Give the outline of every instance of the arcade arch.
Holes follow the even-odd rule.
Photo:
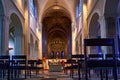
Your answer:
[[[59,55],[61,55],[61,52],[64,52],[64,58],[68,58],[69,56],[70,54],[71,56],[72,50],[72,38],[71,33],[72,35],[71,31],[72,33],[71,28],[71,22],[69,14],[63,7],[59,6],[56,6],[60,8],[59,9],[55,9],[55,6],[53,6],[49,8],[49,10],[48,8],[44,14],[43,20],[42,23],[43,25],[42,32],[43,30],[42,35],[43,35],[42,40],[42,47],[45,47],[42,50],[43,56],[46,56],[47,58],[51,58],[50,55],[51,57],[50,53],[53,52],[54,52],[54,58],[58,57],[57,55],[59,52]],[[59,57],[60,58],[62,57]]]
[[[22,54],[22,44],[23,32],[22,25],[20,20],[18,16],[14,13],[12,13],[10,17],[11,22],[9,26],[9,43],[8,41],[9,45],[8,43],[9,49],[13,48],[12,49],[9,53],[11,55],[15,55],[13,54],[17,55]]]
[[[99,16],[98,13],[94,13],[91,19],[89,27],[89,38],[100,38],[101,37],[100,24],[98,21],[99,20]],[[99,47],[92,46],[91,48],[90,46],[90,53],[99,53],[100,49],[99,51]]]

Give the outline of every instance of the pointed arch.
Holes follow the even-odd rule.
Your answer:
[[[17,15],[18,14],[12,13],[10,16],[11,22],[9,26],[9,48],[13,48],[13,51],[9,53],[11,54],[9,55],[14,55],[14,54],[18,55],[19,54],[23,54],[22,51],[23,53],[22,48],[22,42],[23,32],[22,25],[20,19]]]
[[[98,22],[99,18],[99,17],[98,13],[94,13],[90,21],[89,30],[89,38],[99,38],[101,35],[100,27],[100,23]],[[98,48],[93,46],[91,47],[90,48],[90,53],[98,53]]]

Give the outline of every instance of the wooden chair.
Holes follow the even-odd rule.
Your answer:
[[[38,61],[34,60],[28,60],[28,66],[27,67],[29,68],[27,68],[29,71],[30,77],[31,79],[31,72],[34,70],[36,70],[36,62]]]
[[[10,56],[8,55],[1,55],[0,58],[0,69],[2,72],[2,76],[4,79],[5,75],[6,73],[7,75],[7,80],[10,80],[10,63],[6,62],[10,60]],[[6,72],[7,70],[7,74]]]
[[[84,55],[82,54],[74,54],[76,55],[72,55],[72,60],[77,60],[74,62],[72,62],[72,71],[71,69],[72,73],[72,77],[73,79],[74,69],[77,69],[78,70],[78,74],[79,80],[82,78],[80,76],[82,75],[80,73],[83,68],[84,61],[85,59],[84,60]]]
[[[114,54],[116,55],[109,53],[105,55],[105,59],[110,61],[111,62],[106,65],[109,66],[114,66],[113,62],[114,64],[113,58],[115,55],[116,59],[116,63],[117,67],[120,67],[120,63],[119,58],[120,60],[120,54]],[[112,69],[110,70],[106,70],[106,77],[108,80],[108,74],[114,72],[114,70]],[[119,70],[119,69],[120,68],[116,69]]]
[[[43,61],[41,60],[37,60],[36,65],[36,75],[38,75],[39,70],[42,70],[42,73],[44,73]]]
[[[97,54],[88,54],[88,64],[89,68],[94,68],[95,64],[94,66],[94,61],[99,60],[103,60],[104,59],[104,55],[103,54],[99,54],[95,53]],[[102,69],[99,69],[101,78],[102,78]],[[97,73],[98,75],[98,70],[97,69],[94,71],[96,75]],[[89,77],[91,77],[90,70],[89,71]],[[93,64],[92,65],[92,63],[93,63]]]
[[[27,73],[27,56],[25,55],[13,55],[12,57],[12,61],[14,61],[12,64],[12,69],[14,73],[14,75],[15,79],[17,75],[19,78],[20,73],[21,75],[21,70],[24,70],[25,74],[25,80],[27,76],[26,71]]]
[[[36,77],[38,74],[39,70],[45,70],[43,69],[43,65],[42,60],[28,60],[28,69],[30,72],[30,79],[31,77],[31,71],[35,71],[36,73]],[[43,71],[43,72],[44,72],[45,71]]]
[[[76,63],[76,60],[69,59],[65,62],[64,71],[67,75],[69,73],[67,73],[69,69],[70,73],[70,76],[72,76],[72,74],[73,74],[71,70],[72,70],[72,63]]]
[[[117,80],[117,73],[116,69],[117,67],[116,63],[115,50],[114,39],[110,38],[104,38],[100,39],[84,39],[84,46],[85,60],[85,79],[88,80],[88,69],[93,68],[101,68],[99,69],[104,68],[108,69],[106,68],[109,67],[113,68],[113,74],[114,80]],[[109,62],[110,64],[110,61],[108,60],[88,60],[87,53],[87,48],[86,50],[87,46],[112,46],[112,50],[113,52],[112,51],[113,55],[113,61],[112,59],[113,63],[112,64],[114,65],[107,66]],[[101,80],[103,80],[102,77]]]

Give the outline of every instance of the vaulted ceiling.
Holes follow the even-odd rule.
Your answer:
[[[70,29],[71,31],[71,26],[72,22],[75,22],[75,14],[76,0],[36,0],[38,1],[39,13],[39,22],[41,22],[45,29],[45,33],[48,34],[48,36],[52,38],[59,35],[59,36],[63,37],[67,37],[69,32]],[[52,35],[49,35],[50,33]]]
[[[76,21],[75,20],[75,10],[76,4],[76,0],[35,0],[39,3],[37,4],[39,8],[39,15],[40,19],[39,22],[41,22],[43,18],[44,14],[44,12],[45,14],[47,10],[53,6],[57,4],[59,6],[60,6],[65,9],[65,12],[66,10],[68,14],[69,12],[72,22]],[[52,11],[52,10],[51,9],[51,11]]]
[[[70,45],[71,42],[68,44],[68,41],[72,41],[71,40],[72,26],[71,27],[72,22],[75,22],[75,1],[77,0],[38,0],[39,2],[39,9],[40,7],[39,16],[40,20],[38,21],[42,23],[43,34],[46,40],[47,44],[48,52],[45,52],[49,54],[52,51],[65,51],[63,52],[68,53],[68,47],[70,48],[70,47],[65,45],[68,45]],[[56,46],[55,47],[51,47],[51,45],[53,42],[59,42],[60,41],[59,45],[57,44],[52,45],[52,46]],[[65,43],[61,45],[61,42]],[[67,54],[66,55],[67,57]]]

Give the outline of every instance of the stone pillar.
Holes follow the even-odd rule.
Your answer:
[[[118,33],[117,37],[118,43],[118,50],[120,55],[120,17],[116,18],[119,20],[117,20],[118,24]]]
[[[98,21],[100,24],[101,37],[102,38],[106,38],[106,28],[105,17],[103,16],[99,16],[99,20]],[[105,54],[107,53],[107,47],[102,46],[102,53]]]
[[[2,43],[3,39],[3,17],[0,17],[0,54],[2,54],[2,47],[3,49],[2,45],[3,41]]]
[[[72,54],[76,54],[76,46],[75,42],[76,34],[76,25],[74,21],[71,25],[72,29],[71,27],[72,31],[71,32],[72,36],[71,34],[72,38]],[[71,57],[69,53],[68,52],[69,59]],[[70,42],[70,41],[69,40],[69,42]]]
[[[98,21],[100,24],[101,37],[102,38],[106,38],[106,25],[104,16],[100,16]]]
[[[15,36],[15,53],[16,55],[20,55],[23,54],[22,51],[22,36]]]
[[[2,29],[0,29],[1,30],[0,32],[2,31],[2,34],[1,35],[2,35],[2,38],[0,37],[1,38],[0,40],[2,40],[2,43],[0,43],[0,45],[2,45],[2,50],[0,50],[1,51],[0,54],[9,54],[7,51],[8,51],[8,39],[9,39],[9,24],[10,24],[10,18],[8,16],[5,16],[5,15],[0,15],[0,27],[2,27]],[[1,42],[1,41],[0,42]],[[1,48],[0,49],[1,49]]]
[[[38,39],[39,37],[38,46],[38,59],[42,59],[43,54],[41,53],[43,53],[42,50],[42,24],[40,21],[39,28],[38,36],[39,34]]]

